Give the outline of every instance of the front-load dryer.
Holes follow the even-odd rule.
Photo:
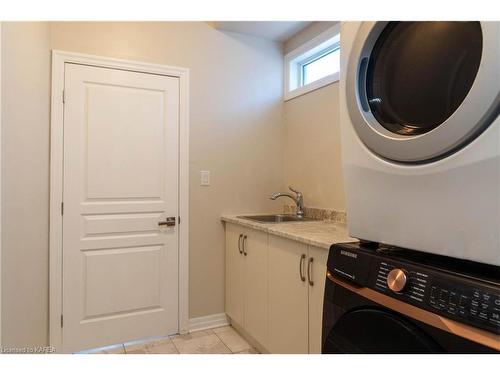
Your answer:
[[[341,78],[340,82],[342,154],[347,203],[348,225],[351,237],[500,266],[500,22],[344,22],[341,29]]]

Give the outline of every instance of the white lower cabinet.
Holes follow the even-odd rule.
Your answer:
[[[227,223],[226,226],[226,293],[225,304],[226,314],[233,320],[240,325],[243,325],[244,313],[244,279],[245,267],[244,259],[241,253],[241,227]]]
[[[324,293],[327,269],[327,263],[329,251],[325,249],[312,246],[309,246],[308,257],[309,278],[312,283],[308,289],[309,294],[308,298],[309,334],[309,353],[320,354],[321,352],[322,322]]]
[[[307,261],[307,245],[275,236],[269,235],[269,242],[269,333],[269,352],[274,353],[308,353],[308,286],[306,282],[305,266]]]
[[[267,349],[268,337],[268,237],[266,233],[226,223],[226,312],[228,316],[265,348]]]
[[[308,245],[234,224],[226,223],[226,314],[265,349],[272,353],[321,353],[321,343],[323,298],[328,250]]]

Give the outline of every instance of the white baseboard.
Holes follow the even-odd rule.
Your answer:
[[[215,314],[195,318],[191,318],[189,322],[190,326],[189,332],[193,332],[206,329],[215,328],[229,325],[229,322],[225,313],[221,313]]]

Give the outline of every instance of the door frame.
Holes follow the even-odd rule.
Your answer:
[[[2,204],[2,176],[1,171],[2,157],[1,159],[2,149],[1,145],[2,143],[2,108],[1,104],[2,100],[1,101],[2,73],[1,75],[2,70],[1,66],[2,56],[2,29],[3,25],[0,21],[0,347],[2,347],[2,284],[1,280],[2,280],[1,274],[2,264],[2,224],[1,220]]]
[[[189,328],[189,191],[189,69],[177,67],[111,58],[56,50],[52,50],[51,114],[50,163],[50,210],[49,225],[50,229],[49,244],[50,267],[49,276],[49,335],[50,345],[56,348],[56,352],[62,352],[62,281],[63,264],[62,260],[63,248],[62,243],[63,233],[61,207],[63,195],[63,135],[64,105],[63,101],[64,79],[64,69],[66,63],[73,63],[91,66],[170,76],[179,78],[179,215],[181,219],[178,226],[179,234],[179,273],[178,286],[179,290],[178,313],[178,328],[180,333],[188,332]]]

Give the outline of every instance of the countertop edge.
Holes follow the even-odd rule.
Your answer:
[[[358,240],[347,235],[340,239],[328,243],[304,237],[299,234],[293,234],[288,231],[286,233],[275,226],[278,224],[271,223],[267,224],[265,223],[261,223],[250,220],[237,217],[242,215],[221,215],[221,221],[239,225],[253,229],[258,230],[274,235],[320,248],[327,250],[329,250],[332,244],[337,243],[343,243],[356,241]],[[345,227],[345,224],[327,222],[330,224]],[[317,223],[328,223],[324,221],[317,221]]]

